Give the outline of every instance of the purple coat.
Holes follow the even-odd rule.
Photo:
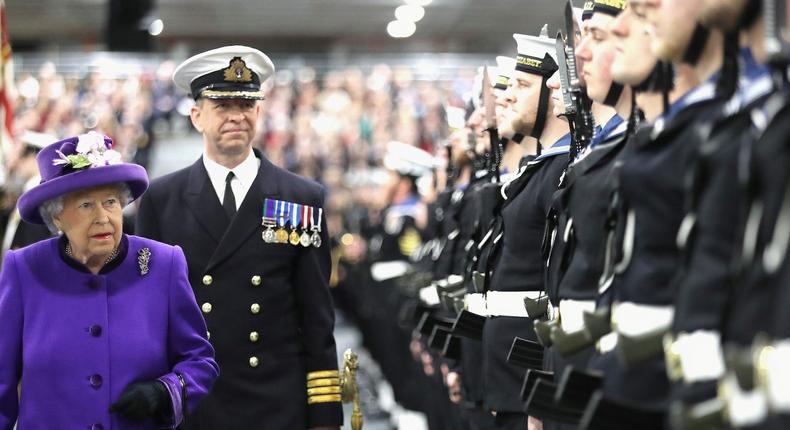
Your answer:
[[[10,430],[18,418],[18,430],[41,429],[153,429],[161,426],[153,422],[135,424],[107,411],[130,383],[158,380],[167,385],[173,408],[170,426],[182,421],[180,374],[186,382],[187,404],[191,410],[208,392],[218,374],[213,348],[206,338],[206,326],[189,284],[184,254],[180,248],[133,236],[125,236],[121,252],[112,268],[96,275],[81,269],[62,252],[63,239],[53,238],[6,254],[0,281],[0,430]],[[146,247],[150,252],[147,274],[143,274],[140,254]],[[21,378],[21,399],[17,401],[17,385]]]

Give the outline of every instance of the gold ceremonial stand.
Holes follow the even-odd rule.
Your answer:
[[[351,349],[347,349],[344,354],[344,360],[343,367],[340,372],[340,382],[342,394],[342,403],[353,403],[353,410],[351,418],[351,426],[352,430],[362,430],[363,424],[363,418],[360,407],[359,398],[359,388],[356,379],[356,373],[358,369],[358,357]]]

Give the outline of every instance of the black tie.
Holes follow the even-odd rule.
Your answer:
[[[236,211],[236,203],[234,194],[231,186],[231,182],[234,177],[234,174],[231,170],[226,177],[226,181],[223,204],[223,207],[227,215],[229,220],[231,220],[234,218]]]

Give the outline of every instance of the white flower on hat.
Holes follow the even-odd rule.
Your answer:
[[[60,151],[56,151],[59,157],[53,160],[53,165],[68,165],[76,170],[93,167],[100,167],[122,163],[121,154],[115,150],[109,149],[104,136],[94,131],[89,132],[78,136],[76,148],[75,149],[76,153],[67,155]]]
[[[76,148],[76,152],[83,154],[87,154],[93,151],[98,151],[101,147],[105,147],[104,136],[94,131],[89,131],[88,133],[82,134],[78,136],[78,142]]]

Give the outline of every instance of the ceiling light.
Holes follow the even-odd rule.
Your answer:
[[[395,8],[395,16],[397,20],[413,22],[417,22],[421,20],[425,15],[425,11],[422,6],[412,5],[403,5]]]
[[[397,20],[388,23],[387,27],[387,31],[390,36],[394,38],[407,38],[414,34],[416,30],[416,24],[413,22]]]
[[[408,5],[422,6],[426,6],[430,4],[433,0],[404,0],[404,3]]]
[[[153,36],[157,36],[161,34],[163,30],[164,26],[163,21],[160,19],[156,19],[151,22],[151,23],[148,28],[148,30],[149,34]]]

